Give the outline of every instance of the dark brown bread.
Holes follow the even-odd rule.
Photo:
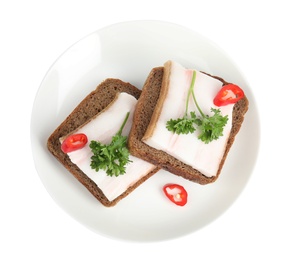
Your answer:
[[[131,153],[135,156],[141,158],[166,170],[172,173],[194,182],[202,184],[206,184],[214,182],[218,177],[224,164],[225,160],[244,119],[244,115],[248,109],[248,99],[245,97],[242,99],[234,106],[232,120],[232,127],[223,158],[221,161],[217,175],[213,177],[207,177],[197,170],[162,151],[152,148],[141,141],[149,124],[155,109],[155,106],[158,100],[162,84],[164,69],[162,66],[151,70],[150,74],[147,78],[142,90],[142,93],[137,103],[132,126],[128,141],[128,146]],[[228,83],[221,78],[213,76],[223,82],[224,85]]]
[[[81,102],[50,136],[47,142],[47,146],[50,152],[63,164],[65,168],[69,170],[77,180],[81,182],[102,204],[108,207],[113,206],[133,191],[137,187],[156,172],[158,171],[158,167],[149,173],[132,186],[127,189],[124,193],[113,200],[109,201],[104,194],[92,180],[79,169],[76,165],[72,163],[67,154],[63,153],[60,148],[61,146],[59,138],[68,134],[85,123],[98,113],[105,109],[114,99],[119,92],[125,92],[132,95],[138,99],[141,93],[139,89],[129,83],[124,82],[118,79],[113,79],[109,78],[104,81],[93,91],[81,101]]]

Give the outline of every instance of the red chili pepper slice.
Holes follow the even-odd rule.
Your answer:
[[[217,94],[213,101],[213,103],[217,106],[224,106],[229,104],[233,104],[237,102],[244,97],[244,93],[242,89],[238,86],[233,84],[226,84],[228,85],[224,85]]]
[[[86,135],[82,133],[77,133],[79,134],[74,134],[69,136],[63,141],[61,145],[61,149],[64,153],[68,153],[82,148],[87,144],[88,140],[87,136]]]
[[[171,201],[177,205],[179,206],[183,206],[187,203],[187,199],[188,195],[187,192],[183,186],[176,184],[168,184],[163,187],[163,190],[165,194],[169,199]]]

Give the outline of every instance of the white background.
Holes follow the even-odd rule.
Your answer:
[[[88,259],[105,257],[111,259],[127,258],[133,259],[157,257],[161,259],[280,259],[296,259],[297,223],[296,202],[297,198],[296,141],[297,134],[295,104],[297,45],[296,29],[297,19],[294,1],[254,1],[201,1],[197,0],[169,1],[155,0],[145,1],[117,0],[103,1],[79,0],[65,1],[61,0],[39,1],[29,0],[25,1],[0,1],[0,18],[1,38],[0,42],[1,124],[1,143],[0,220],[0,259]],[[128,20],[161,20],[179,24],[194,30],[215,42],[229,54],[243,73],[252,89],[256,99],[261,121],[261,145],[258,160],[250,181],[240,196],[230,209],[217,220],[201,230],[187,236],[169,241],[152,243],[136,243],[119,241],[104,237],[94,233],[78,223],[54,202],[43,186],[35,169],[30,146],[30,118],[35,95],[46,72],[56,59],[71,45],[86,35],[108,25]]]

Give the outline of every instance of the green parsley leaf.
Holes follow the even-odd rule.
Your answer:
[[[129,113],[127,113],[126,117],[119,131],[113,136],[110,144],[103,144],[97,141],[92,140],[90,143],[90,147],[93,154],[91,158],[91,165],[90,163],[91,168],[97,171],[101,169],[105,171],[108,176],[116,176],[116,177],[120,175],[125,174],[126,170],[126,163],[132,162],[129,158],[129,151],[127,147],[127,137],[122,135],[122,131],[129,117]]]
[[[199,133],[198,138],[206,144],[214,140],[216,140],[223,135],[223,130],[228,120],[228,115],[222,117],[220,109],[211,108],[211,110],[214,114],[213,116],[205,115],[199,106],[194,93],[194,86],[196,78],[196,71],[193,71],[193,75],[190,87],[188,93],[186,103],[186,108],[184,116],[181,118],[168,120],[166,124],[166,128],[170,131],[174,133],[181,134],[187,134],[196,132],[196,126],[200,131],[200,135]],[[190,112],[190,117],[188,114],[188,110],[189,98],[192,96],[197,109],[200,113],[200,117],[196,116],[195,112]]]
[[[217,109],[211,108],[211,112],[215,113],[214,114],[213,116],[209,116],[207,115],[204,117],[198,120],[198,125],[200,128],[201,132],[198,137],[201,141],[205,142],[206,144],[214,140],[216,140],[221,136],[223,136],[223,131],[224,127],[227,123],[228,119],[228,116],[222,116],[219,109]]]
[[[190,114],[191,116],[190,118],[186,116],[185,116],[182,118],[174,119],[169,119],[171,120],[167,121],[166,128],[170,131],[177,134],[186,134],[195,132],[196,129],[194,124],[196,123],[197,125],[197,118],[195,112],[191,112]]]

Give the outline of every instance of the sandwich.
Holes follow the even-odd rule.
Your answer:
[[[162,169],[189,180],[203,185],[215,182],[221,173],[224,163],[236,137],[243,123],[245,114],[248,109],[248,100],[241,88],[216,76],[192,69],[188,69],[173,61],[167,61],[164,66],[152,68],[141,90],[130,84],[119,79],[108,78],[98,85],[96,89],[86,96],[69,115],[54,131],[47,140],[47,147],[51,154],[82,184],[89,190],[92,195],[106,207],[114,206],[149,178]]]
[[[115,205],[121,200],[128,195],[137,187],[159,170],[157,166],[131,155],[125,149],[124,142],[128,135],[131,127],[135,107],[138,99],[141,93],[139,89],[129,83],[116,79],[109,78],[105,80],[93,91],[83,99],[69,115],[54,131],[47,140],[47,145],[48,149],[65,168],[82,184],[89,190],[91,194],[105,206],[110,207]],[[110,143],[113,145],[111,153],[117,156],[123,156],[125,162],[122,164],[119,158],[101,164],[97,161],[103,160],[104,154],[108,157],[110,154],[106,155]],[[101,154],[95,154],[99,147],[101,148]],[[112,164],[112,168],[108,166]]]
[[[222,170],[225,161],[236,136],[239,131],[244,120],[244,116],[248,109],[248,99],[239,87],[226,81],[222,78],[191,69],[187,69],[175,62],[169,61],[161,67],[152,68],[146,80],[135,109],[133,121],[128,140],[128,147],[131,154],[185,179],[204,185],[216,181]],[[234,87],[236,91],[231,92]],[[215,125],[212,129],[211,123]]]

